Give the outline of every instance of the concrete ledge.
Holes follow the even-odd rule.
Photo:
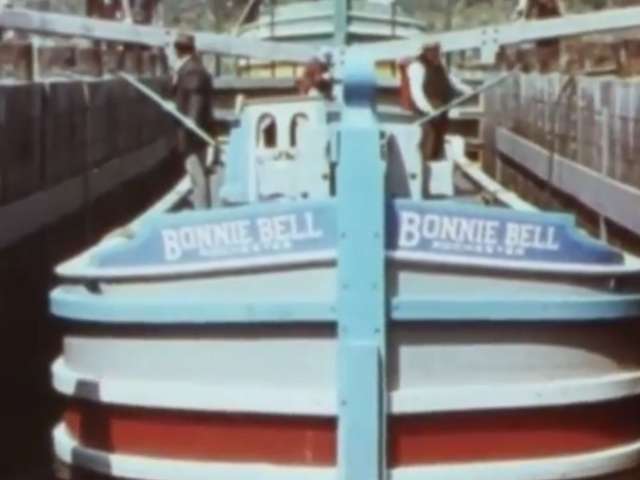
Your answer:
[[[557,189],[575,198],[586,206],[605,217],[635,233],[640,235],[640,216],[637,211],[640,200],[640,190],[610,178],[598,172],[557,154],[553,156],[554,166],[552,170],[551,165],[551,153],[545,149],[514,133],[504,128],[498,128],[496,132],[496,145],[499,152],[509,157],[517,164],[526,169],[540,179],[547,180],[552,174],[551,183]]]

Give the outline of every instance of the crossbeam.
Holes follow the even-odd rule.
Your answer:
[[[419,35],[407,40],[398,40],[350,46],[357,52],[369,54],[377,61],[398,59],[418,51],[424,43],[436,41],[441,43],[443,52],[450,52],[480,49],[490,59],[500,46],[574,35],[599,33],[640,27],[640,7],[628,7],[542,20],[535,20],[428,35]],[[0,26],[7,29],[21,30],[41,34],[83,38],[156,47],[168,47],[177,33],[172,29],[78,16],[6,7],[0,10]],[[237,56],[276,61],[306,62],[316,53],[316,49],[310,46],[258,40],[208,32],[195,32],[196,44],[203,53]]]
[[[287,61],[304,63],[312,58],[316,53],[316,49],[312,47],[287,43],[265,41],[222,34],[217,34],[206,32],[195,32],[196,45],[199,51],[206,53],[246,57],[258,59],[277,61]]]
[[[135,44],[152,47],[164,47],[170,44],[171,34],[169,30],[155,27],[109,20],[91,18],[74,15],[69,15],[47,12],[41,12],[24,9],[6,8],[0,11],[0,26],[7,29],[18,30],[45,35],[50,35],[66,37],[76,37],[94,40],[100,40]]]
[[[152,47],[166,48],[171,45],[176,35],[175,30],[157,27],[80,16],[21,9],[6,8],[0,10],[0,27],[7,29],[18,30],[45,35],[83,38],[92,40],[124,43]],[[245,57],[278,61],[306,62],[316,53],[315,48],[302,45],[296,45],[236,37],[232,35],[218,34],[207,32],[194,32],[197,48],[204,53]]]
[[[588,13],[571,15],[549,19],[525,21],[429,35],[420,35],[404,40],[355,45],[351,48],[373,56],[376,61],[391,60],[406,57],[418,52],[426,42],[439,42],[443,52],[451,52],[481,49],[495,52],[501,46],[554,38],[614,31],[640,27],[640,7],[628,7]]]

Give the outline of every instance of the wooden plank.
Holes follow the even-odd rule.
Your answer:
[[[41,119],[43,87],[37,84],[23,84],[11,87],[6,98],[6,119],[4,129],[6,133],[6,156],[3,160],[4,192],[4,202],[10,202],[24,197],[36,191],[41,185],[42,150],[41,145]]]
[[[632,150],[632,158],[636,159],[640,159],[640,84],[636,83],[633,86],[634,91],[633,112],[633,122],[631,128]],[[635,182],[640,185],[640,166],[638,161],[636,160]]]

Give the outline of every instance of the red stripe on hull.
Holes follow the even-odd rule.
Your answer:
[[[335,461],[334,421],[330,419],[265,417],[233,415],[216,415],[181,412],[137,409],[87,404],[79,404],[71,407],[65,414],[65,421],[70,430],[82,445],[105,451],[175,459],[203,460],[237,462],[266,462],[277,464],[333,465]]]
[[[640,401],[593,406],[577,406],[565,408],[518,411],[454,414],[429,417],[403,417],[395,419],[392,424],[391,458],[394,464],[403,466],[429,463],[527,459],[576,454],[605,449],[640,440]]]
[[[231,462],[262,462],[285,465],[332,466],[336,461],[335,420],[328,419],[208,414],[128,408],[97,404],[78,403],[71,406],[65,414],[66,425],[82,445],[104,451],[163,458]],[[501,412],[478,412],[398,417],[392,419],[389,431],[390,443],[390,461],[392,466],[404,466],[443,463],[526,459],[592,452],[640,440],[640,400],[586,406]]]

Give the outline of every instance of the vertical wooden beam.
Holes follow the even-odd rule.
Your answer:
[[[30,74],[29,81],[35,82],[39,80],[41,76],[40,61],[40,39],[37,35],[33,35],[30,39]]]
[[[0,85],[0,205],[4,205],[5,196],[6,170],[9,156],[8,147],[8,125],[9,121],[8,116],[8,104],[9,88]],[[2,288],[2,282],[3,276],[0,269],[0,289]],[[2,291],[0,290],[0,304],[4,304],[2,296],[1,297]],[[2,268],[2,263],[0,263],[0,268]]]
[[[601,172],[603,176],[608,176],[608,173],[610,165],[610,137],[609,133],[610,125],[610,111],[606,106],[602,110],[602,136],[601,140],[602,144]],[[606,217],[602,214],[598,214],[598,226],[600,239],[607,243],[608,235]]]
[[[576,147],[576,159],[579,164],[584,163],[585,135],[585,117],[588,113],[585,100],[585,82],[579,80],[577,95],[576,114],[577,118]]]

